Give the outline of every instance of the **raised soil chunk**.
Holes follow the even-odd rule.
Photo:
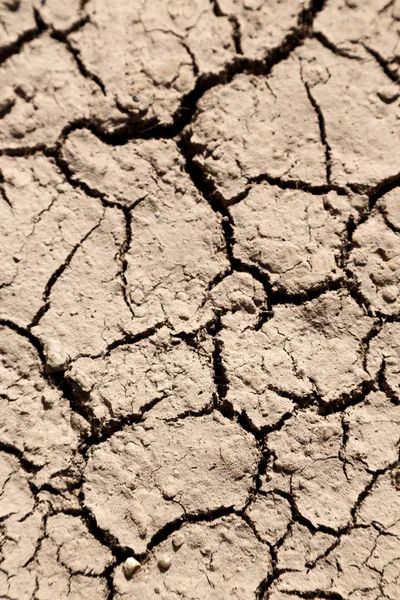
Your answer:
[[[289,501],[278,494],[269,493],[264,495],[259,494],[247,508],[245,514],[254,527],[259,537],[264,541],[274,546],[284,538],[288,531],[289,526],[292,520],[292,513]]]
[[[336,414],[325,417],[309,411],[298,413],[284,424],[281,430],[271,433],[268,437],[268,447],[276,458],[272,469],[284,472],[291,482],[291,491],[297,509],[303,517],[310,521],[315,528],[324,527],[334,531],[345,527],[351,522],[352,510],[360,494],[370,481],[372,477],[357,460],[358,455],[354,456],[342,448],[343,431],[340,415]],[[350,437],[357,437],[357,430],[353,431],[350,425]],[[267,470],[267,478],[274,475]],[[364,427],[363,431],[365,435],[367,427]]]
[[[10,57],[0,68],[0,87],[2,91],[2,102],[10,108],[3,117],[0,135],[0,149],[8,148],[13,149],[41,146],[53,146],[66,126],[75,120],[88,119],[99,109],[99,101],[103,107],[100,112],[106,121],[110,110],[105,99],[97,85],[90,79],[82,76],[71,54],[63,44],[46,34],[21,47],[21,52]]]
[[[243,508],[252,484],[254,471],[257,467],[258,455],[254,439],[239,426],[222,417],[211,415],[197,418],[189,417],[181,421],[166,423],[158,421],[147,430],[140,426],[126,429],[113,435],[110,439],[92,450],[85,473],[84,500],[86,506],[94,516],[99,526],[114,536],[122,546],[127,546],[137,553],[144,552],[148,543],[159,530],[187,514],[194,515],[228,507]]]
[[[332,191],[325,196],[316,196],[304,191],[296,190],[285,190],[263,183],[252,188],[246,198],[230,209],[235,225],[234,229],[235,243],[233,251],[235,257],[247,264],[255,265],[267,275],[274,290],[291,294],[301,294],[343,277],[344,273],[338,265],[347,235],[347,224],[350,217],[354,220],[358,218],[357,207],[361,209],[365,207],[365,198],[355,196],[341,196]]]
[[[349,258],[348,267],[356,281],[360,292],[366,303],[374,313],[386,316],[397,315],[400,311],[400,232],[395,231],[387,225],[381,213],[375,211],[365,223],[361,224],[354,233],[353,239],[355,247],[350,254]]]
[[[72,360],[79,354],[96,355],[105,350],[109,344],[122,337],[124,331],[129,331],[132,317],[130,310],[124,299],[123,286],[123,279],[121,275],[121,254],[126,235],[124,216],[115,208],[106,208],[100,223],[77,249],[67,267],[53,286],[49,298],[49,308],[33,331],[45,343],[55,339],[61,348]]]
[[[344,422],[348,428],[348,437],[346,445],[346,457],[355,461],[360,461],[369,471],[376,471],[384,469],[396,461],[399,454],[400,432],[400,405],[392,403],[383,392],[371,392],[363,402],[347,409],[344,414]]]
[[[185,541],[179,549],[174,550],[173,537],[169,537],[158,546],[144,567],[135,574],[131,581],[126,581],[121,569],[117,570],[114,580],[114,585],[117,591],[116,600],[126,600],[137,597],[147,600],[154,598],[173,600],[184,598],[199,600],[215,598],[231,598],[237,600],[253,600],[260,585],[271,572],[271,558],[268,546],[258,541],[248,525],[237,516],[232,515],[209,522],[189,523],[182,526],[179,531]],[[166,553],[171,556],[171,566],[165,573],[158,566],[159,557]]]
[[[111,422],[134,416],[138,417],[147,412],[163,419],[172,419],[189,412],[196,413],[211,405],[215,391],[210,351],[209,356],[197,352],[184,343],[172,344],[166,329],[154,336],[131,345],[123,345],[113,350],[109,355],[95,359],[89,358],[79,358],[65,375],[71,380],[81,399],[96,421],[96,426],[101,430]]]
[[[382,368],[383,382],[384,388],[387,394],[396,402],[400,402],[400,323],[386,323],[376,337],[371,340],[367,360],[367,370],[375,377]]]
[[[400,232],[400,195],[398,189],[394,189],[387,193],[381,198],[380,198],[376,204],[376,208],[383,214],[389,227]]]
[[[367,496],[363,500],[357,512],[357,523],[364,525],[376,525],[378,530],[400,537],[400,474],[399,463],[392,467],[386,469],[383,473],[379,475],[374,485]]]
[[[4,156],[0,158],[0,167],[4,180],[3,188],[8,202],[0,201],[0,234],[2,238],[2,259],[0,264],[1,282],[0,294],[1,316],[25,326],[29,325],[40,310],[44,308],[55,275],[63,269],[82,242],[99,223],[103,214],[103,208],[98,200],[86,196],[79,190],[71,188],[51,159],[39,154],[33,156],[13,158]]]
[[[400,28],[400,5],[399,1],[376,0],[365,2],[358,0],[328,0],[325,4],[324,8],[317,16],[314,22],[314,30],[317,34],[321,34],[337,47],[340,52],[347,53],[351,56],[358,56],[364,47],[370,50],[372,54],[383,61],[394,75],[398,74],[400,59],[399,32]]]
[[[356,61],[334,53],[314,40],[309,40],[296,51],[301,61],[303,78],[323,120],[329,163],[331,183],[342,186],[351,185],[360,190],[369,190],[387,179],[397,176],[399,169],[396,157],[400,149],[400,139],[399,100],[389,102],[385,100],[387,94],[386,87],[392,86],[392,82],[379,65],[365,50]]]
[[[17,43],[20,38],[35,32],[37,28],[31,0],[3,0],[0,5],[0,53],[8,50],[13,45]]]
[[[131,211],[130,224],[130,242],[126,254],[126,267],[127,293],[133,315],[132,332],[139,333],[160,323],[168,323],[170,327],[178,331],[193,329],[197,322],[198,312],[205,300],[208,290],[214,279],[228,268],[228,263],[220,220],[196,189],[184,170],[183,160],[172,140],[138,140],[122,146],[111,147],[101,142],[93,135],[87,132],[76,132],[68,138],[63,154],[70,164],[75,178],[112,200],[124,205],[130,205],[139,199],[143,200]]]
[[[274,49],[281,46],[293,36],[293,32],[302,29],[302,16],[304,11],[310,8],[311,2],[302,0],[291,0],[282,2],[281,0],[217,0],[217,5],[222,13],[230,16],[237,24],[240,34],[240,43],[244,56],[251,59],[262,60]]]
[[[149,3],[144,0],[136,2],[119,2],[111,5],[107,0],[93,0],[85,7],[90,19],[80,30],[70,35],[69,39],[89,71],[100,79],[108,97],[134,120],[138,118],[170,124],[183,99],[195,86],[196,76],[217,73],[234,58],[235,52],[232,34],[232,26],[227,17],[218,17],[214,14],[211,2],[207,0],[194,0],[188,3],[184,0],[165,1],[159,0]]]
[[[315,392],[325,403],[337,402],[360,389],[363,383],[371,379],[363,367],[362,352],[362,342],[373,324],[373,320],[366,316],[358,305],[345,292],[327,292],[316,299],[298,306],[290,304],[275,306],[272,317],[257,330],[241,330],[236,321],[224,319],[225,327],[219,335],[222,345],[222,358],[229,384],[227,399],[238,413],[244,411],[256,426],[269,424],[268,415],[271,400],[288,404],[283,413],[289,409],[291,400],[305,400]]]
[[[21,453],[26,460],[33,465],[34,481],[38,486],[51,480],[52,487],[66,489],[76,475],[74,471],[74,461],[79,441],[79,426],[84,420],[78,415],[73,415],[68,403],[58,390],[49,386],[39,371],[41,367],[36,351],[26,338],[5,327],[0,327],[1,380],[0,393],[0,408],[2,416],[0,427],[0,443],[11,447],[16,454]],[[63,477],[58,476],[63,471]]]
[[[86,0],[69,0],[66,2],[63,0],[45,0],[45,3],[41,0],[34,0],[35,8],[39,13],[42,21],[49,27],[57,31],[68,33],[69,30],[75,26],[79,25],[82,20],[88,16],[84,8],[85,3],[86,5]]]
[[[293,57],[275,66],[267,77],[257,77],[242,74],[235,77],[229,84],[217,86],[204,94],[198,104],[195,118],[186,132],[195,153],[195,160],[212,180],[217,190],[227,203],[245,191],[249,182],[262,175],[289,180],[296,180],[314,185],[326,184],[325,152],[321,140],[317,114],[309,99],[302,77],[300,60]]]
[[[251,275],[245,272],[234,271],[229,275],[225,276],[210,292],[205,305],[205,310],[207,315],[207,309],[211,309],[214,315],[224,315],[224,322],[232,321],[232,325],[242,330],[254,327],[258,324],[263,311],[267,310],[267,296],[263,285]]]

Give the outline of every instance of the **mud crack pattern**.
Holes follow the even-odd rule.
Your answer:
[[[400,2],[383,0],[142,0],[113,2],[106,0],[1,0],[0,5],[0,439],[0,598],[6,600],[222,600],[398,600],[400,592],[400,97]]]

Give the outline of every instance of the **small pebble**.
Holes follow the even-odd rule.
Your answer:
[[[184,544],[184,536],[182,533],[178,532],[173,536],[172,540],[172,544],[174,549],[177,550]]]
[[[132,98],[133,101],[137,103],[141,102],[140,101],[140,99],[135,95],[133,95]]]
[[[166,555],[162,555],[158,561],[158,565],[161,570],[167,570],[170,568],[171,564],[172,563],[171,558],[169,555],[165,554]]]
[[[50,338],[46,343],[44,348],[44,352],[46,359],[46,364],[47,370],[52,371],[59,371],[65,369],[69,359],[68,354],[64,350],[60,341],[55,339]]]
[[[398,296],[398,290],[396,286],[392,285],[383,288],[382,292],[382,296],[386,303],[392,303],[396,301]]]
[[[156,218],[159,218],[160,216],[160,211],[156,210],[158,211],[154,211],[156,212],[154,213]]]
[[[128,557],[125,561],[123,567],[123,569],[126,579],[130,580],[135,573],[140,569],[141,565],[134,557]]]

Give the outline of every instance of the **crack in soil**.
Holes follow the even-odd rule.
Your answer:
[[[327,139],[325,119],[308,83],[303,80],[304,88],[318,120],[321,142],[325,150],[326,185],[315,186],[299,180],[283,180],[264,173],[249,179],[247,188],[227,204],[206,171],[193,161],[195,150],[185,129],[192,122],[199,101],[207,91],[218,85],[229,83],[240,72],[264,77],[308,38],[314,37],[334,54],[358,61],[357,57],[335,46],[323,33],[313,33],[313,19],[324,7],[324,1],[316,1],[300,13],[297,27],[263,60],[250,60],[244,56],[239,18],[222,12],[217,0],[210,0],[216,17],[228,16],[231,25],[236,57],[218,74],[197,77],[195,86],[183,99],[170,125],[160,124],[153,119],[131,120],[114,133],[106,133],[95,119],[81,119],[68,123],[54,149],[41,146],[4,150],[0,154],[11,156],[27,156],[40,152],[53,158],[69,185],[100,201],[105,206],[111,206],[122,211],[125,219],[125,238],[119,251],[120,269],[124,301],[134,318],[128,295],[127,272],[132,233],[131,211],[143,198],[138,198],[128,208],[109,200],[105,194],[76,179],[61,151],[67,136],[76,129],[87,129],[108,145],[122,145],[133,139],[174,139],[185,162],[185,170],[193,184],[220,220],[229,267],[215,276],[208,284],[209,292],[234,272],[247,273],[262,285],[267,297],[267,305],[260,313],[254,330],[258,330],[274,315],[274,306],[290,304],[299,305],[319,298],[328,291],[347,290],[358,305],[375,318],[375,323],[362,342],[362,357],[365,370],[371,341],[378,335],[384,323],[398,322],[398,316],[388,317],[378,312],[372,313],[370,304],[347,268],[344,277],[326,281],[302,294],[290,294],[274,289],[268,276],[257,266],[247,264],[235,256],[235,224],[228,207],[245,200],[252,186],[265,182],[283,189],[303,190],[317,196],[334,191],[343,196],[353,192],[367,194],[369,201],[369,215],[382,195],[400,186],[400,174],[389,177],[373,187],[351,184],[346,187],[334,185],[331,181],[332,149]],[[245,505],[240,511],[231,506],[185,514],[159,529],[151,538],[144,553],[136,555],[108,531],[99,527],[95,515],[87,508],[83,491],[84,475],[72,484],[78,492],[80,508],[64,513],[80,517],[93,537],[110,550],[115,560],[100,574],[91,577],[105,577],[108,589],[108,600],[113,600],[118,593],[114,583],[114,571],[128,556],[135,556],[145,567],[153,551],[186,523],[207,523],[226,516],[237,515],[249,526],[257,540],[269,546],[272,559],[272,570],[259,584],[255,593],[256,600],[269,599],[271,588],[287,570],[279,567],[278,551],[286,539],[290,526],[299,523],[314,533],[320,532],[336,537],[335,541],[313,561],[307,563],[307,569],[312,569],[338,547],[342,536],[356,528],[357,511],[373,491],[378,479],[398,464],[398,460],[372,473],[372,478],[359,495],[351,510],[351,521],[344,527],[337,529],[327,526],[316,526],[299,511],[292,488],[289,494],[276,488],[275,493],[288,501],[292,515],[288,530],[275,545],[265,542],[245,511],[259,494],[263,496],[262,479],[266,473],[269,454],[267,436],[282,429],[289,419],[294,419],[299,411],[314,407],[321,416],[340,414],[348,408],[362,404],[370,394],[381,390],[391,403],[397,402],[385,379],[386,362],[383,358],[377,377],[364,381],[349,393],[343,394],[326,404],[314,392],[304,396],[291,394],[271,385],[268,389],[293,401],[296,405],[292,412],[285,412],[274,426],[255,427],[245,411],[237,412],[228,399],[229,373],[223,359],[224,346],[221,337],[225,312],[215,309],[213,318],[203,327],[212,340],[212,367],[215,392],[211,403],[198,411],[187,410],[168,421],[177,422],[192,417],[201,417],[216,411],[254,436],[260,457]],[[73,412],[81,416],[90,425],[90,433],[81,437],[78,453],[86,462],[92,448],[108,440],[116,433],[137,424],[160,402],[167,398],[167,394],[161,394],[144,405],[135,413],[101,422],[96,418],[85,393],[68,378],[65,370],[55,373],[46,373],[44,345],[31,331],[51,306],[51,290],[71,263],[76,252],[104,219],[104,213],[102,218],[72,249],[68,256],[47,281],[43,294],[43,304],[28,327],[24,328],[10,320],[0,318],[0,325],[7,327],[27,339],[38,353],[42,366],[42,373],[48,384],[60,390]],[[68,35],[84,26],[89,17],[82,17],[63,33],[47,28],[39,12],[35,11],[36,27],[26,32],[15,42],[0,49],[0,64],[21,51],[24,46],[50,29],[50,35],[64,45],[73,57],[82,76],[92,80],[106,96],[106,89],[100,78],[87,69],[78,50],[70,42]],[[72,362],[85,356],[95,359],[109,355],[120,346],[137,343],[152,336],[168,323],[162,322],[136,335],[126,334],[108,345],[105,351],[96,355],[77,355]],[[368,218],[367,214],[356,222],[349,217],[338,265],[346,268],[354,242],[354,231]],[[25,458],[23,453],[11,444],[0,443],[0,451],[15,457],[28,474],[35,474],[40,468]],[[315,590],[310,592],[286,591],[287,595],[307,599],[346,600],[340,593]],[[365,49],[394,83],[399,79],[378,52],[363,44]],[[342,436],[339,458],[345,465],[345,455],[351,428],[342,418]],[[194,333],[178,333],[176,337],[197,350],[200,346],[198,331]],[[55,496],[61,492],[49,484],[45,484],[39,489],[31,488],[36,494],[44,490]],[[1,184],[0,195],[12,210],[13,206]],[[34,555],[25,566],[34,561],[46,533],[38,541]],[[193,52],[185,46],[192,59],[194,74],[199,73]],[[11,111],[13,104],[9,103],[1,110],[0,119]],[[386,225],[397,235],[398,230],[385,218]],[[81,10],[87,2],[81,1]]]

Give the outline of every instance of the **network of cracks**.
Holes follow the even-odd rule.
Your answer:
[[[0,5],[0,229],[2,253],[0,268],[0,597],[9,600],[127,600],[131,598],[274,600],[397,600],[400,587],[400,205],[398,156],[400,119],[399,51],[400,3],[379,1],[223,0],[109,2],[105,0],[7,0]]]

